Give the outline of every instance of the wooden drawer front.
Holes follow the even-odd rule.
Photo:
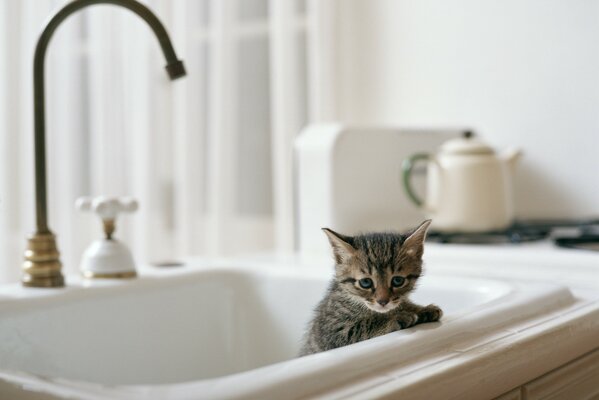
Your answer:
[[[595,350],[553,371],[546,374],[522,387],[522,399],[525,400],[551,399],[578,400],[599,398],[599,350]]]

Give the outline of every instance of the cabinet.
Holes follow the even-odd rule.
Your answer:
[[[599,399],[599,348],[562,366],[497,398],[496,400],[570,400]]]

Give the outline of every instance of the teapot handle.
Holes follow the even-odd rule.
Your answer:
[[[418,197],[412,187],[411,182],[411,176],[413,168],[418,161],[426,160],[430,160],[431,157],[430,154],[424,153],[416,153],[404,160],[402,164],[402,180],[404,189],[409,199],[419,208],[423,207],[424,202]]]

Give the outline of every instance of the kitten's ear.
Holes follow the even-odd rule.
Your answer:
[[[334,256],[337,264],[341,264],[343,261],[347,261],[355,252],[355,248],[348,242],[351,242],[351,238],[333,231],[333,230],[326,228],[322,228],[323,231],[327,236],[332,247]]]
[[[404,241],[402,245],[402,249],[406,255],[419,258],[423,256],[423,245],[426,238],[427,231],[432,221],[429,219],[421,223]]]

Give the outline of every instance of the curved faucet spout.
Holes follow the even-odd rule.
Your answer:
[[[38,40],[34,56],[34,127],[36,206],[36,217],[37,229],[35,233],[28,238],[28,246],[25,252],[24,273],[22,281],[25,286],[40,287],[57,287],[64,286],[64,280],[61,271],[61,264],[55,242],[55,238],[48,226],[47,215],[45,127],[45,86],[44,81],[45,55],[49,42],[58,26],[69,16],[75,12],[86,7],[97,4],[110,4],[123,7],[133,12],[146,21],[158,39],[167,62],[166,69],[171,80],[184,76],[186,72],[182,61],[178,59],[168,35],[163,25],[153,12],[136,0],[74,0],[56,12],[47,22]]]

